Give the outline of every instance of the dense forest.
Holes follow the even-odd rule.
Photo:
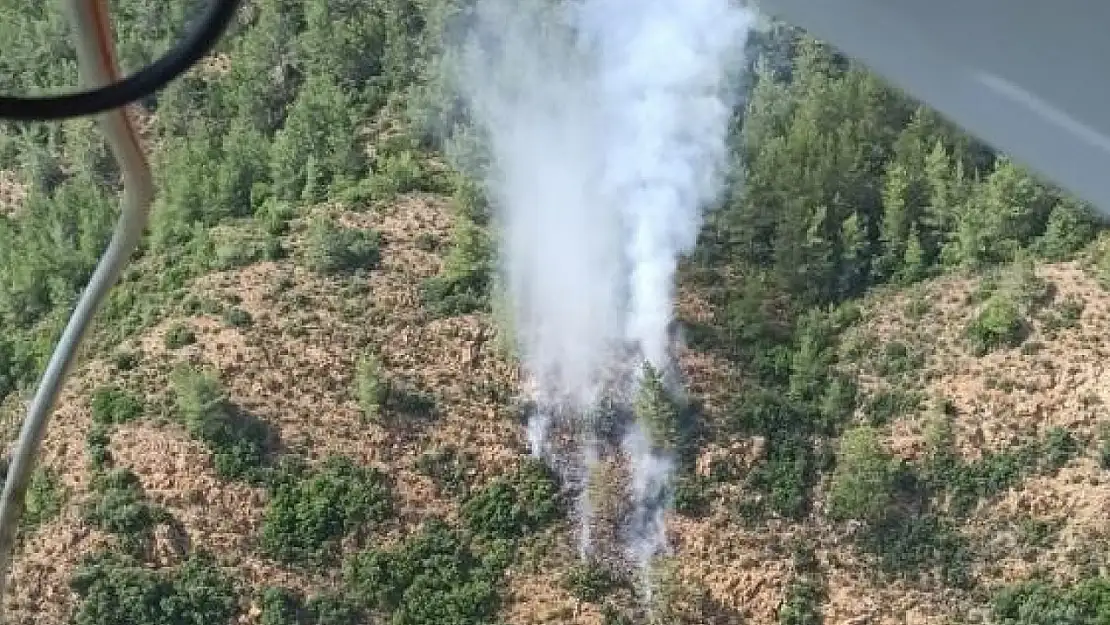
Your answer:
[[[925,367],[912,345],[855,341],[870,301],[944,279],[976,279],[973,316],[959,332],[974,355],[1029,351],[1051,295],[1037,268],[1080,258],[1100,283],[1110,280],[1110,256],[1090,208],[1020,167],[830,47],[785,24],[769,24],[750,37],[746,87],[729,135],[731,174],[721,203],[710,211],[697,250],[681,269],[682,290],[704,299],[710,314],[682,319],[686,348],[728,364],[711,402],[679,410],[660,387],[648,385],[640,408],[677,451],[681,470],[674,489],[674,514],[685,519],[728,518],[720,531],[788,532],[790,571],[772,616],[782,625],[821,624],[829,587],[822,569],[830,535],[873,573],[950,599],[951,623],[1095,625],[1110,620],[1110,583],[1104,559],[1063,580],[1048,575],[986,584],[975,565],[984,553],[961,529],[980,505],[1033,476],[1050,476],[1078,457],[1088,441],[1062,427],[971,458],[954,448],[954,408],[909,382],[876,386],[863,378],[913,380]],[[301,267],[345,294],[375,298],[359,288],[393,250],[356,218],[415,197],[446,198],[451,224],[448,240],[417,235],[415,246],[444,258],[440,270],[417,284],[421,317],[435,322],[497,313],[493,215],[479,182],[449,165],[451,150],[475,149],[464,109],[448,92],[439,61],[449,30],[468,13],[467,0],[250,0],[214,55],[134,112],[151,150],[158,191],[150,233],[100,317],[88,351],[117,375],[148,366],[121,345],[169,319],[206,313],[244,330],[256,322],[242,306],[212,304],[194,286],[205,276],[273,262]],[[503,589],[537,536],[564,528],[568,511],[554,475],[542,464],[524,460],[487,479],[476,478],[463,445],[427,451],[417,463],[458,511],[444,517],[431,511],[406,531],[377,542],[374,532],[399,517],[398,488],[390,472],[338,454],[319,461],[279,450],[272,427],[233,401],[217,370],[178,362],[165,401],[108,381],[85,394],[92,423],[83,442],[89,478],[77,495],[59,474],[76,468],[44,465],[35,475],[24,521],[24,543],[70,506],[81,523],[113,539],[87,554],[67,582],[75,598],[65,620],[83,625],[256,622],[268,625],[370,623],[443,625],[510,622]],[[9,442],[21,407],[112,231],[119,188],[118,171],[92,120],[54,124],[5,124],[0,130],[0,166],[7,199],[0,208],[0,384]],[[174,566],[152,566],[150,546],[158,527],[175,525],[174,512],[148,498],[138,475],[112,452],[113,434],[155,414],[206,448],[219,483],[259,491],[266,507],[251,547],[280,570],[305,573],[311,584],[249,588],[219,551],[195,548]],[[603,623],[739,623],[742,614],[701,589],[670,589],[664,565],[651,610],[640,605],[628,576],[600,561],[568,563],[558,580],[575,601],[595,606]],[[0,61],[0,90],[14,93],[74,83],[77,69],[56,3],[16,2],[0,21],[7,47]],[[436,390],[398,379],[371,345],[349,366],[350,394],[366,423],[433,420],[445,409]],[[191,11],[186,3],[113,2],[123,66],[136,69],[176,40]],[[882,442],[886,426],[916,411],[931,418],[925,453],[901,458]],[[750,467],[698,470],[703,450],[758,438],[763,450]],[[175,322],[160,338],[169,351],[200,341],[191,325]],[[491,387],[484,391],[511,413],[514,393]],[[1057,303],[1059,328],[1082,313]],[[1101,461],[1110,467],[1110,445],[1102,438]]]

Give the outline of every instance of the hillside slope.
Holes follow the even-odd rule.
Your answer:
[[[519,395],[517,373],[498,346],[496,323],[485,313],[436,320],[425,311],[413,286],[440,270],[441,256],[415,241],[448,236],[451,213],[440,199],[415,195],[375,212],[339,212],[325,205],[343,224],[382,232],[380,268],[360,276],[322,277],[303,267],[305,227],[295,224],[286,239],[291,257],[202,276],[188,288],[208,311],[169,317],[104,357],[89,359],[74,376],[47,438],[42,465],[57,475],[64,498],[59,514],[28,535],[16,563],[14,597],[7,603],[19,622],[62,623],[79,603],[69,581],[84,557],[121,540],[90,523],[84,510],[97,494],[87,441],[94,424],[91,405],[97,389],[116,385],[142,400],[142,417],[114,427],[108,447],[112,466],[134,470],[147,500],[167,510],[173,522],[158,526],[146,556],[151,567],[176,567],[190,550],[209,549],[243,589],[274,585],[315,593],[341,587],[340,567],[317,569],[283,565],[265,554],[258,541],[270,496],[266,488],[219,477],[208,449],[183,426],[172,397],[171,372],[182,363],[215,369],[233,404],[274,428],[283,455],[300,455],[314,463],[334,453],[383,471],[392,479],[396,513],[369,538],[374,546],[397,545],[432,515],[459,523],[459,499],[443,493],[420,465],[422,454],[444,449],[465,450],[472,460],[464,478],[474,489],[510,469],[527,451],[510,399]],[[753,465],[761,454],[758,436],[712,441],[698,454],[698,471],[709,478],[708,509],[694,516],[673,513],[669,524],[674,550],[670,594],[675,622],[775,623],[801,579],[820,578],[829,598],[823,606],[825,623],[964,623],[985,609],[984,593],[1044,571],[1056,580],[1076,582],[1106,563],[1107,472],[1100,463],[1102,408],[1108,400],[1102,358],[1110,349],[1105,333],[1110,301],[1092,277],[1072,263],[1041,266],[1035,288],[1052,296],[1030,308],[1023,345],[976,356],[966,331],[991,280],[945,276],[905,290],[875,294],[861,304],[861,317],[840,338],[841,366],[856,376],[863,394],[854,421],[874,423],[890,456],[923,466],[932,449],[938,402],[947,400],[954,454],[963,467],[1045,437],[1056,427],[1074,440],[1052,471],[1005,471],[958,516],[934,494],[930,509],[942,510],[966,550],[960,557],[971,583],[951,585],[936,578],[943,563],[930,554],[885,570],[860,540],[861,528],[830,521],[821,502],[805,519],[750,521],[743,511],[744,483],[718,477]],[[529,540],[510,569],[500,618],[507,623],[601,623],[600,600],[581,602],[562,583],[575,566],[572,527],[563,521]],[[362,418],[354,387],[357,355],[374,350],[389,376],[433,396],[436,415],[431,421],[405,415],[377,422]],[[688,386],[702,405],[706,423],[727,418],[732,365],[715,355],[686,348],[682,360]],[[683,312],[692,321],[708,314],[695,285],[685,289]],[[262,622],[258,598],[246,592],[239,622]],[[193,330],[195,343],[167,348],[167,333],[183,324]],[[995,290],[1031,277],[1014,268],[1001,273]],[[812,569],[800,569],[797,551],[801,543],[813,551]],[[251,323],[229,324],[231,309],[245,311]],[[630,595],[615,592],[613,601],[633,610]],[[118,353],[138,363],[121,370]]]

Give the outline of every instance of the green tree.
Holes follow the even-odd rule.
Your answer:
[[[873,523],[880,521],[887,513],[893,500],[894,464],[889,454],[882,447],[877,433],[873,428],[862,426],[845,431],[840,440],[836,466],[830,480],[829,495],[829,510],[831,517],[839,519],[852,519]]]
[[[646,362],[643,367],[639,388],[634,405],[636,415],[654,447],[673,452],[680,448],[682,432],[679,409],[666,388],[661,373]]]

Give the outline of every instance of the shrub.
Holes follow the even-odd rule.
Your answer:
[[[39,526],[50,521],[60,513],[66,496],[65,490],[57,473],[49,468],[39,468],[32,472],[28,485],[24,502],[24,509],[20,522],[21,530],[25,531]]]
[[[1012,298],[1002,294],[994,294],[987,300],[966,329],[966,333],[975,352],[980,355],[1001,347],[1015,347],[1023,341],[1027,333],[1027,324],[1021,315],[1018,307]]]
[[[146,501],[137,476],[128,469],[115,469],[98,477],[93,497],[84,506],[84,520],[91,525],[118,537],[121,544],[128,553],[139,554],[147,547],[152,539],[154,526],[170,521],[170,516],[167,511]]]
[[[470,543],[440,520],[434,518],[426,521],[420,532],[398,549],[391,551],[366,551],[353,555],[344,565],[344,576],[354,597],[364,606],[380,609],[390,613],[389,621],[395,625],[477,625],[493,622],[499,606],[498,586],[505,563],[503,558],[479,558],[474,552]]]
[[[96,470],[101,470],[107,467],[111,462],[111,455],[109,450],[110,440],[110,429],[108,425],[101,423],[94,423],[87,436],[86,441],[86,449],[89,456],[92,467]]]
[[[461,453],[452,446],[425,453],[417,460],[416,469],[433,480],[441,494],[445,493],[455,496],[464,496],[468,494],[470,474],[474,464],[473,457],[467,453]]]
[[[94,422],[102,424],[121,424],[135,419],[142,415],[144,408],[143,403],[135,396],[123,390],[113,386],[107,386],[96,389],[93,394],[91,404],[92,417]]]
[[[193,437],[205,443],[213,455],[214,466],[217,474],[226,479],[238,479],[257,480],[260,476],[259,469],[263,464],[272,437],[268,427],[256,418],[239,410],[228,401],[217,379],[210,374],[188,368],[175,371],[173,379],[178,411],[189,434]]]
[[[355,532],[367,523],[379,523],[387,519],[392,511],[391,497],[385,475],[375,469],[360,467],[342,456],[327,459],[321,468],[302,478],[277,485],[264,517],[262,529],[262,546],[268,554],[284,562],[314,565],[329,562],[334,556],[340,539]]]
[[[558,499],[558,485],[551,470],[540,461],[527,459],[513,477],[496,479],[469,498],[463,505],[462,515],[469,528],[481,535],[508,539],[520,537],[543,528],[559,517],[561,509]]]
[[[375,231],[343,227],[328,217],[318,217],[311,223],[307,243],[307,261],[310,268],[319,273],[329,275],[363,269],[371,270],[377,267],[380,261],[381,236]]]
[[[619,580],[601,562],[591,560],[573,565],[564,575],[562,579],[562,585],[575,597],[580,600],[592,603],[598,603],[620,585]]]
[[[372,420],[378,420],[381,416],[382,409],[389,395],[389,382],[384,376],[380,362],[373,354],[367,353],[361,356],[356,364],[355,379],[356,393],[360,409],[366,418]]]
[[[1047,432],[1044,444],[1044,462],[1046,469],[1050,472],[1054,472],[1061,468],[1079,453],[1079,444],[1069,431],[1061,427],[1053,427]]]
[[[467,314],[488,310],[490,302],[488,292],[487,278],[474,274],[457,277],[442,275],[426,279],[421,288],[422,301],[425,308],[436,318],[441,318]]]
[[[224,315],[225,322],[232,327],[243,328],[253,325],[253,318],[248,312],[238,307],[232,307]]]
[[[196,343],[196,334],[191,327],[184,323],[177,323],[168,328],[164,337],[164,343],[167,349],[178,349]]]
[[[879,564],[883,570],[914,578],[926,572],[935,573],[947,584],[963,587],[969,582],[967,565],[970,559],[970,553],[965,539],[950,523],[933,514],[895,515],[888,516],[872,527],[864,539],[864,548],[879,555]]]
[[[276,233],[261,230],[256,227],[252,228],[218,228],[213,230],[213,235],[216,239],[214,246],[214,269],[227,270],[247,266],[263,260],[277,260],[285,255]]]
[[[688,517],[695,518],[702,516],[709,511],[711,496],[709,492],[711,486],[710,479],[684,472],[675,478],[673,486],[673,507],[676,512]]]
[[[192,555],[184,564],[174,569],[151,570],[143,567],[131,556],[107,553],[87,558],[77,570],[70,584],[80,600],[74,618],[75,625],[158,625],[231,623],[239,609],[233,580],[223,574],[208,553],[199,552]]]
[[[364,620],[362,611],[344,596],[335,594],[326,594],[315,596],[305,602],[301,595],[287,589],[276,587],[266,587],[259,596],[261,625],[354,625]]]
[[[643,426],[653,447],[673,452],[680,446],[682,432],[679,420],[680,414],[678,407],[664,386],[662,376],[649,364],[645,363],[634,407],[637,418]]]
[[[882,448],[876,431],[869,427],[857,427],[845,432],[840,441],[836,468],[832,476],[829,489],[829,512],[835,518],[877,522],[885,516],[893,499],[894,475],[894,465],[891,456]]]
[[[992,618],[1000,625],[1099,625],[1110,621],[1110,578],[1099,576],[1083,579],[1070,587],[1062,588],[1039,581],[1031,581],[1003,588],[994,597],[992,603]]]
[[[880,391],[870,399],[865,410],[872,425],[878,426],[886,424],[898,417],[915,412],[920,406],[922,398],[920,394],[903,390],[899,388],[891,388]]]
[[[778,625],[821,625],[824,621],[821,611],[821,604],[824,599],[824,590],[821,584],[807,577],[800,577],[793,580],[788,586],[778,613]]]

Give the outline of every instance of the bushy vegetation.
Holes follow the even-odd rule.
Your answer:
[[[24,502],[24,508],[20,521],[20,531],[30,531],[55,518],[61,511],[66,498],[67,492],[56,471],[49,468],[39,468],[32,472],[28,485]]]
[[[125,552],[138,556],[145,552],[153,538],[153,530],[159,524],[169,522],[171,518],[168,511],[147,501],[137,476],[128,469],[120,468],[111,470],[96,477],[94,493],[84,507],[84,520],[91,525],[116,536]]]
[[[306,600],[300,593],[277,587],[267,587],[259,594],[260,618],[261,625],[354,625],[364,621],[363,611],[351,600],[345,596],[337,593],[316,595]]]
[[[388,398],[390,390],[389,381],[385,377],[379,360],[372,354],[368,353],[362,355],[356,363],[355,376],[355,389],[360,409],[366,418],[373,421],[379,420],[382,414],[383,407]]]
[[[829,490],[829,509],[832,516],[836,518],[876,522],[886,516],[892,502],[896,467],[892,458],[881,446],[877,432],[873,428],[859,427],[845,432],[840,439],[840,447],[837,457],[836,468],[832,475]]]
[[[175,371],[173,382],[177,410],[188,433],[193,437],[205,443],[211,452],[216,473],[226,479],[257,480],[261,478],[260,469],[263,465],[274,437],[265,423],[239,409],[230,402],[217,378],[210,373],[190,368],[182,368]]]
[[[133,557],[111,553],[103,553],[87,558],[73,576],[70,584],[80,600],[73,621],[77,625],[179,625],[187,623],[231,623],[239,610],[234,581],[223,573],[208,554],[199,551],[177,568],[157,570],[146,568]]]
[[[966,550],[957,525],[965,512],[1035,471],[1052,471],[1078,453],[1078,442],[1065,432],[1049,432],[1045,440],[963,461],[941,450],[917,467],[893,461],[863,429],[841,434],[855,413],[857,388],[837,343],[859,314],[845,304],[884,284],[906,285],[952,269],[984,272],[1028,261],[1030,253],[1052,260],[1070,259],[1090,244],[1089,265],[1110,286],[1110,246],[1089,208],[984,145],[834,50],[793,28],[774,23],[749,39],[750,76],[727,145],[730,162],[743,163],[743,175],[733,175],[683,275],[709,302],[712,322],[689,327],[689,345],[724,357],[737,380],[724,415],[691,434],[668,407],[648,412],[655,444],[675,449],[711,438],[761,440],[763,452],[749,473],[703,479],[682,472],[674,492],[676,506],[690,515],[703,510],[718,481],[735,480],[744,496],[736,507],[751,521],[775,515],[806,519],[815,485],[828,473],[832,511],[867,524],[863,542],[889,568],[941,568],[954,581]],[[383,256],[379,235],[315,213],[377,210],[399,193],[451,192],[455,199],[454,230],[442,247],[423,237],[420,248],[445,255],[443,271],[420,285],[423,307],[433,318],[490,310],[495,286],[490,210],[480,184],[444,167],[433,140],[450,127],[469,132],[463,112],[434,73],[444,29],[462,9],[456,1],[257,0],[219,47],[230,68],[183,77],[141,104],[159,188],[149,237],[103,309],[95,345],[112,345],[172,313],[201,273],[282,258],[309,222],[299,259],[315,272],[337,276],[375,269]],[[0,400],[33,384],[109,237],[117,209],[118,173],[90,119],[67,124],[0,127],[0,169],[16,173],[29,194],[17,211],[0,214]],[[489,623],[496,618],[499,561],[481,548],[544,528],[560,515],[558,486],[534,466],[473,490],[465,458],[430,455],[421,466],[445,493],[462,500],[461,521],[479,540],[434,523],[395,551],[373,553],[353,577],[357,598],[325,595],[297,603],[292,622],[345,623],[370,621],[349,604],[400,624]],[[189,433],[209,448],[218,475],[270,487],[266,550],[290,563],[325,561],[338,541],[383,518],[381,478],[354,465],[300,473],[267,466],[273,440],[268,428],[230,402],[214,376],[193,371],[173,380],[178,414]],[[232,591],[208,562],[156,574],[125,558],[106,559],[83,570],[79,623],[224,623],[233,619]],[[156,516],[124,474],[110,471],[109,426],[142,415],[144,400],[107,387],[93,397],[94,424],[85,443],[100,483],[89,508],[91,522],[125,535],[141,534]],[[12,8],[25,18],[0,27],[8,46],[0,62],[7,92],[19,93],[77,81],[71,52],[52,54],[66,26],[57,11],[35,5]],[[981,352],[1019,344],[1032,326],[1042,289],[1022,268],[985,291],[966,330],[968,343]],[[118,0],[121,65],[136,68],[177,39],[189,13],[143,0]],[[365,358],[356,367],[354,394],[366,416],[435,413],[435,393],[408,387]],[[920,407],[906,385],[924,363],[902,336],[879,347],[877,371],[897,384],[862,407],[875,427]],[[1034,623],[1032,605],[1065,605],[1057,620],[1087,618],[1066,591],[1026,592],[996,613],[1003,622]],[[809,623],[820,600],[808,580],[791,586],[782,622]],[[236,328],[251,323],[238,307],[222,312],[196,297],[184,303],[185,314],[221,314]],[[165,334],[165,347],[178,350],[198,340],[188,323],[174,323]],[[1061,328],[1079,317],[1076,307],[1060,305]],[[606,623],[629,618],[607,607]],[[920,299],[909,306],[914,317],[926,314]],[[134,359],[118,359],[119,370],[135,368]],[[879,504],[861,496],[874,487]]]
[[[178,349],[195,343],[197,341],[195,332],[192,327],[185,323],[176,323],[168,328],[164,336],[164,343],[167,349]]]
[[[652,445],[658,449],[674,453],[681,446],[683,433],[680,421],[680,410],[664,385],[661,374],[649,364],[645,363],[634,408],[637,418],[642,425]]]
[[[1060,587],[1040,581],[1032,581],[1004,588],[995,595],[992,602],[992,618],[1000,625],[1098,625],[1110,619],[1110,578],[1100,576],[1087,578],[1067,587]]]
[[[542,529],[557,519],[563,512],[556,480],[550,469],[544,463],[534,460],[525,460],[518,471],[508,477],[496,478],[483,488],[473,493],[463,505],[461,513],[468,527],[477,534],[497,538],[512,539]]]
[[[336,274],[358,270],[371,270],[378,266],[381,256],[381,237],[376,231],[344,227],[327,217],[317,217],[312,222],[308,233],[306,256],[309,268],[323,274]]]
[[[500,602],[499,588],[502,573],[509,560],[504,548],[496,545],[486,555],[479,555],[470,541],[435,518],[425,521],[420,532],[394,551],[370,550],[353,555],[344,566],[344,577],[353,596],[368,609],[384,614],[394,625],[478,625],[490,622],[495,618]]]
[[[599,603],[614,590],[624,585],[603,563],[593,560],[587,560],[576,564],[569,568],[562,578],[562,585],[577,599],[593,603]]]
[[[134,395],[124,390],[114,386],[103,386],[93,392],[91,403],[92,418],[94,422],[107,425],[125,423],[133,420],[143,415],[144,407],[142,401]]]
[[[318,469],[277,484],[266,512],[261,531],[262,546],[269,555],[283,562],[306,565],[321,565],[330,562],[336,556],[339,541],[346,536],[364,531],[388,519],[392,512],[392,500],[386,477],[377,470],[358,466],[344,457],[331,457]]]

